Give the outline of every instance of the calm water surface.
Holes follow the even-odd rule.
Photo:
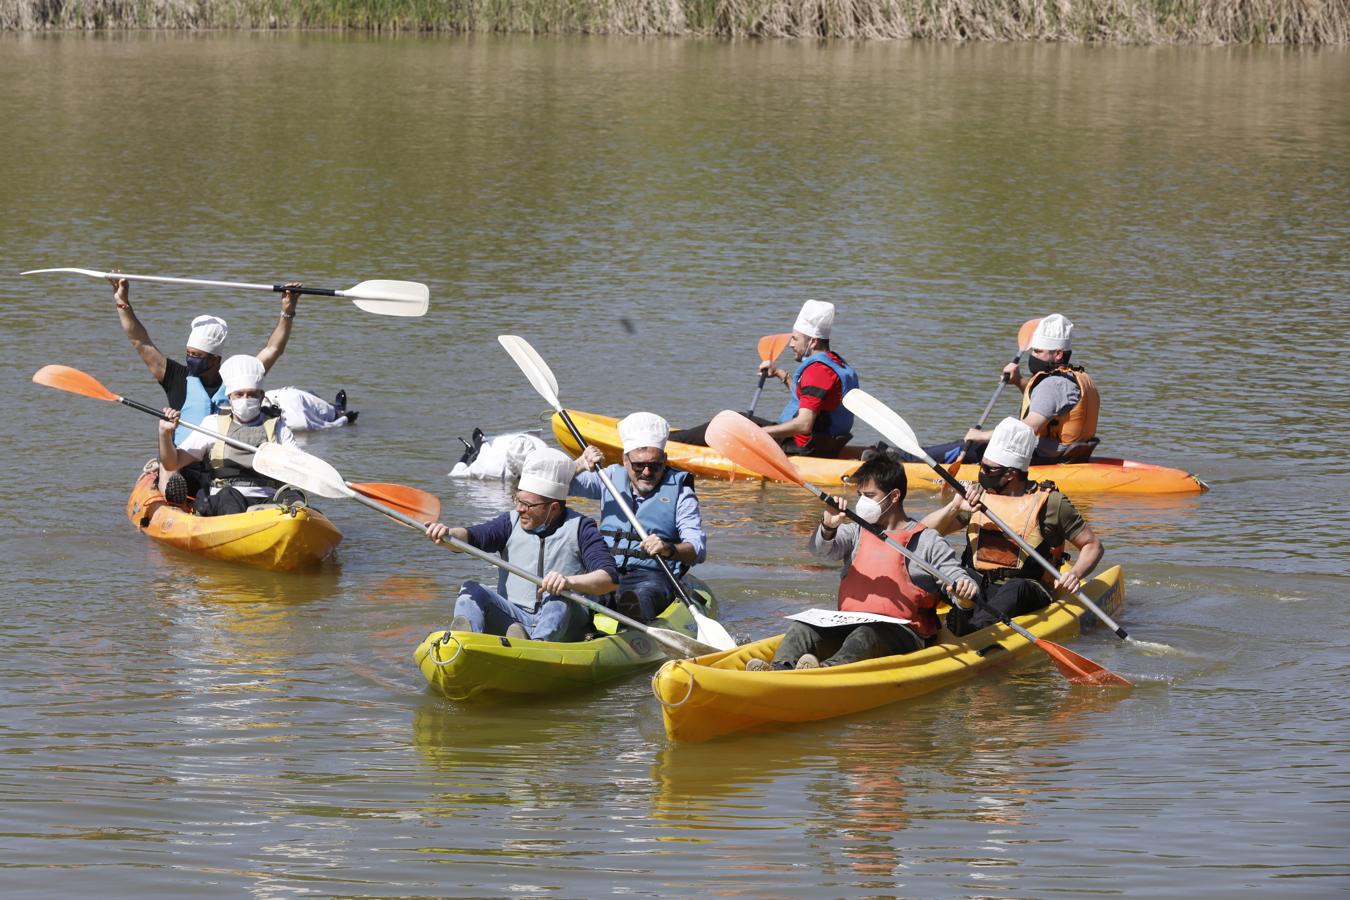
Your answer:
[[[1350,293],[1350,59],[1341,51],[756,43],[218,34],[1,38],[0,289],[3,293],[0,447],[8,464],[0,561],[0,890],[13,897],[287,897],[508,896],[952,897],[1338,895],[1349,886],[1346,631]],[[134,400],[161,396],[121,335],[106,287],[77,277],[16,278],[26,267],[117,267],[134,272],[342,287],[376,276],[428,282],[434,311],[421,321],[367,316],[343,301],[306,299],[272,383],[348,391],[361,425],[305,441],[351,479],[401,481],[438,492],[451,522],[479,521],[502,506],[501,486],[448,480],[461,435],[538,427],[544,407],[493,339],[505,331],[527,336],[554,366],[566,404],[620,414],[648,407],[684,424],[750,401],[755,339],[787,328],[806,297],[837,302],[836,346],[928,441],[956,437],[978,417],[1023,320],[1059,310],[1077,321],[1076,354],[1102,384],[1107,450],[1200,473],[1214,490],[1189,499],[1086,497],[1079,502],[1128,576],[1128,629],[1174,650],[1151,653],[1093,634],[1074,647],[1136,682],[1125,697],[1069,688],[1044,661],[869,715],[698,746],[671,745],[643,678],[551,701],[454,705],[429,694],[410,657],[415,644],[446,621],[458,581],[487,574],[352,504],[326,504],[346,536],[336,561],[314,576],[256,573],[163,551],[128,527],[125,494],[155,440],[149,417],[30,384],[44,363],[76,364]],[[783,614],[828,600],[836,578],[803,551],[816,506],[792,487],[702,483],[713,558],[704,568],[734,633],[747,639],[781,631]],[[162,348],[180,354],[190,317],[209,310],[229,318],[233,351],[256,351],[275,322],[275,296],[134,285],[135,307]]]

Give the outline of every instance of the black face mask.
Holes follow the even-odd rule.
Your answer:
[[[194,377],[200,377],[204,370],[209,366],[210,362],[209,357],[202,357],[188,356],[185,361],[188,375]]]
[[[987,472],[983,469],[981,469],[978,476],[978,482],[983,489],[990,492],[997,493],[1002,487],[1007,470],[1003,470],[993,473]]]
[[[1057,366],[1053,360],[1043,360],[1032,354],[1028,359],[1028,370],[1033,375],[1043,372],[1049,372],[1054,370]]]

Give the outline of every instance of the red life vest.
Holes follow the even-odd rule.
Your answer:
[[[911,620],[911,628],[922,637],[930,637],[939,629],[935,609],[940,597],[917,586],[910,577],[906,558],[866,530],[860,530],[858,546],[851,563],[840,583],[837,608],[842,611],[866,612]],[[917,521],[911,521],[903,528],[887,534],[912,551],[924,526]]]

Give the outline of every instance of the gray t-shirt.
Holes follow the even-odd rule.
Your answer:
[[[1031,392],[1028,411],[1042,415],[1049,419],[1061,418],[1080,402],[1081,393],[1076,379],[1070,377],[1050,376],[1041,379]],[[1068,448],[1052,438],[1043,436],[1039,439],[1036,451],[1036,456],[1052,458],[1061,456]]]
[[[926,528],[919,535],[917,543],[913,549],[914,555],[953,580],[968,577],[960,564],[959,557],[947,542],[934,529]],[[861,531],[860,526],[852,522],[846,522],[840,526],[832,540],[823,539],[820,526],[813,530],[809,545],[810,552],[815,556],[826,559],[846,561],[850,567],[858,547]],[[910,578],[918,588],[934,593],[941,593],[942,587],[933,577],[911,561],[905,561]],[[847,574],[848,565],[841,572],[841,580]]]

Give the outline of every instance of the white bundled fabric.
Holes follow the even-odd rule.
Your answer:
[[[472,446],[448,473],[452,477],[491,479],[513,479],[519,477],[525,458],[535,451],[548,446],[536,432],[509,433],[485,439],[480,433],[475,434],[476,452]]]
[[[312,431],[344,426],[348,424],[347,415],[330,402],[302,389],[290,386],[266,391],[267,401],[280,409],[284,422],[294,431]]]

